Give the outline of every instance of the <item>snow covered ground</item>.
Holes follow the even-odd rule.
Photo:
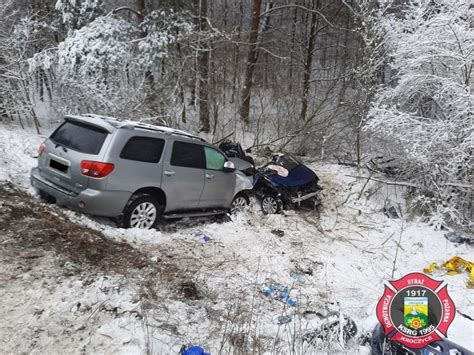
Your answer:
[[[221,223],[207,220],[184,220],[172,224],[164,231],[119,230],[107,219],[92,218],[56,207],[51,207],[35,202],[54,216],[63,215],[74,223],[102,233],[112,242],[124,241],[147,258],[149,265],[143,271],[130,269],[130,273],[106,271],[67,272],[68,268],[77,269],[74,259],[58,250],[44,252],[37,257],[31,249],[17,253],[5,247],[0,257],[0,298],[1,302],[0,353],[59,353],[65,351],[95,353],[178,353],[183,344],[199,344],[212,353],[285,353],[298,354],[321,353],[370,353],[366,339],[376,324],[375,307],[383,292],[383,281],[399,278],[409,272],[420,272],[433,261],[442,262],[456,255],[474,261],[474,248],[465,244],[457,245],[446,240],[444,233],[412,218],[405,209],[401,190],[378,183],[355,179],[356,170],[331,164],[312,163],[311,167],[319,174],[324,190],[323,207],[319,216],[315,211],[288,211],[280,215],[263,216],[256,207],[235,216],[232,222]],[[12,181],[16,185],[29,190],[28,171],[36,163],[32,157],[42,139],[24,132],[1,128],[0,133],[0,180]],[[448,290],[459,312],[474,318],[474,290],[466,288],[467,274],[449,276],[438,272],[434,277],[448,282]],[[448,333],[450,339],[469,349],[474,349],[474,322],[458,313]],[[286,286],[294,306],[264,294],[272,284],[281,292]],[[404,217],[400,219],[388,219],[381,210],[387,204],[401,207]],[[10,245],[15,233],[5,233],[0,245]],[[29,224],[28,216],[18,216],[18,223]],[[353,334],[351,319],[355,322],[357,333]]]

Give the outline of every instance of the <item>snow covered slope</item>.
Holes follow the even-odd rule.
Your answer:
[[[0,327],[0,334],[5,345],[0,345],[0,352],[13,349],[18,351],[60,352],[64,347],[98,353],[132,352],[177,353],[183,344],[199,344],[212,353],[290,353],[299,354],[322,353],[369,353],[367,338],[376,323],[375,306],[382,294],[384,280],[399,278],[409,272],[420,272],[433,261],[441,262],[455,255],[474,261],[474,248],[465,244],[457,245],[446,240],[443,233],[408,217],[401,190],[378,183],[355,179],[356,170],[329,164],[312,164],[324,187],[323,206],[320,215],[313,211],[288,211],[280,215],[263,216],[256,207],[235,216],[232,222],[221,223],[201,219],[185,220],[170,224],[165,231],[119,230],[107,219],[93,218],[58,208],[52,208],[51,213],[65,214],[72,222],[101,232],[113,242],[124,241],[148,257],[150,265],[159,265],[158,273],[132,272],[124,276],[91,274],[89,282],[76,282],[74,275],[63,277],[61,285],[48,294],[46,285],[54,281],[57,265],[49,260],[57,255],[48,253],[39,259],[49,272],[36,274],[30,302],[21,302],[22,293],[17,283],[5,284],[0,288],[0,300],[10,319],[21,318],[30,330],[19,333],[7,327]],[[22,132],[0,129],[1,168],[0,178],[28,188],[28,170],[35,162],[30,157],[42,140]],[[433,277],[448,281],[448,290],[459,311],[449,331],[449,338],[470,349],[474,349],[473,321],[460,314],[474,317],[474,290],[466,288],[467,274],[450,276],[439,273]],[[89,342],[74,335],[63,342],[58,341],[58,331],[62,324],[70,326],[71,335],[86,331]],[[382,212],[387,203],[401,208],[404,218],[390,219]],[[41,332],[37,343],[24,345],[25,337]],[[31,316],[37,307],[50,315],[46,320]],[[6,273],[8,266],[6,259],[0,259],[0,273]],[[291,299],[285,302],[278,299],[283,291]],[[104,278],[108,294],[104,295]],[[138,319],[132,311],[140,313]],[[109,312],[116,307],[115,314]]]

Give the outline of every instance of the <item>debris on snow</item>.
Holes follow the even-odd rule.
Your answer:
[[[336,165],[312,165],[321,179],[325,203],[318,216],[314,211],[288,211],[283,215],[262,216],[258,209],[245,211],[236,215],[230,223],[209,219],[170,223],[168,230],[162,231],[117,228],[106,218],[94,218],[41,202],[18,190],[9,182],[0,188],[0,279],[7,281],[0,291],[4,306],[0,313],[0,353],[14,349],[25,352],[59,353],[65,348],[75,348],[85,352],[146,353],[150,348],[162,353],[178,353],[182,344],[200,344],[209,352],[288,352],[292,345],[287,339],[312,337],[313,341],[301,342],[305,353],[330,352],[369,353],[368,346],[360,339],[372,330],[377,322],[374,309],[382,293],[384,281],[421,269],[438,258],[440,249],[469,261],[474,258],[472,244],[449,242],[442,233],[415,219],[409,220],[404,205],[399,220],[384,217],[383,210],[387,200],[401,202],[399,186],[369,181],[361,198],[357,198],[365,182],[347,175],[356,175],[355,169]],[[2,131],[2,136],[9,138],[0,143],[0,150],[14,152],[3,166],[14,166],[22,173],[12,176],[0,170],[1,178],[28,189],[28,165],[36,162],[20,147],[18,133]],[[471,300],[466,296],[465,277],[434,276],[447,281],[450,294],[460,314],[470,315],[474,310]],[[455,318],[447,336],[466,348],[474,348],[469,318],[460,316]],[[353,320],[358,333],[351,337],[343,334],[347,318]],[[291,323],[278,324],[278,316],[292,316]],[[273,296],[266,296],[261,292],[275,283]],[[276,236],[271,230],[284,230],[284,238]],[[294,333],[293,325],[300,325],[305,331]],[[398,247],[396,267],[392,263]],[[207,243],[203,241],[204,235],[212,238]],[[287,303],[290,299],[296,302],[293,307]]]
[[[453,243],[462,244],[464,243],[470,245],[474,245],[474,235],[469,234],[465,234],[453,231],[449,232],[444,235],[447,240]]]

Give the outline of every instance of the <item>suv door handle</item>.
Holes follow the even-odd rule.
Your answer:
[[[166,171],[165,169],[164,174],[164,175],[168,176],[172,176],[175,175],[175,171]]]
[[[213,179],[214,177],[215,176],[211,174],[207,174],[205,175],[207,179]]]

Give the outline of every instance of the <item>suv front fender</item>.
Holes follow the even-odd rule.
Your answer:
[[[252,176],[248,176],[241,172],[241,171],[237,171],[235,172],[236,176],[234,194],[233,196],[236,196],[239,192],[247,190],[252,190],[253,186],[253,178]]]

